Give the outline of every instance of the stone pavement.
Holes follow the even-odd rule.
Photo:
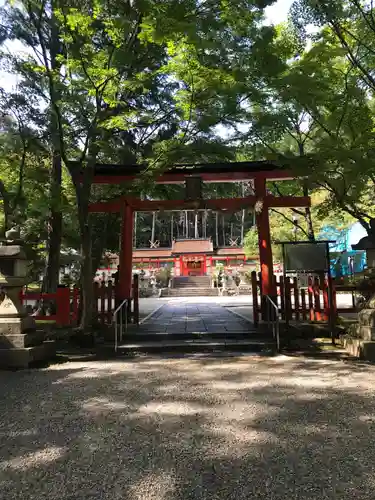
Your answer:
[[[218,303],[211,301],[204,297],[199,297],[195,301],[189,300],[184,300],[170,301],[157,310],[147,319],[141,325],[139,329],[140,333],[169,333],[173,334],[184,333],[244,333],[254,329],[252,324],[248,321],[234,314],[229,310]]]

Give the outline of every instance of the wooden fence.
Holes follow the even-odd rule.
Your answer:
[[[117,285],[110,280],[108,281],[94,282],[94,296],[97,300],[94,300],[94,316],[99,324],[111,324],[112,322],[113,314],[118,304],[116,289],[117,289]],[[128,308],[128,318],[138,325],[139,321],[139,283],[138,276],[136,273],[133,277],[132,292],[132,296]]]
[[[116,307],[116,287],[110,279],[108,282],[94,282],[93,286],[94,288],[94,317],[98,323],[103,324],[110,324],[112,320],[113,313]]]
[[[353,292],[356,287],[350,286],[335,285],[331,277],[327,278],[323,276],[309,276],[307,287],[301,287],[298,283],[298,279],[285,276],[274,277],[277,296],[277,303],[281,317],[286,322],[294,320],[297,321],[328,322],[334,320],[339,312],[356,312],[354,301],[351,308],[337,308],[337,292]],[[260,319],[264,319],[264,311],[262,311],[261,296],[261,273],[257,274],[254,270],[251,275],[253,306],[254,323],[257,324]]]
[[[71,289],[68,287],[62,287],[57,289],[56,293],[44,293],[37,291],[29,291],[26,287],[21,293],[21,300],[23,305],[32,307],[35,311],[30,314],[38,321],[54,322],[58,326],[64,327],[69,326],[76,325],[79,317],[79,296],[80,292],[77,288]]]
[[[44,321],[53,322],[60,327],[75,326],[79,323],[80,315],[81,297],[80,290],[76,288],[72,289],[68,287],[62,287],[57,289],[57,293],[44,293],[37,291],[28,291],[27,288],[21,292],[21,300],[24,306],[31,306],[34,310],[32,314],[37,321]],[[94,282],[93,286],[94,296],[93,312],[94,322],[104,325],[108,325],[112,323],[113,314],[117,306],[116,291],[116,285],[111,281],[105,282]],[[138,276],[135,274],[133,282],[133,291],[131,300],[129,303],[129,320],[133,320],[134,323],[139,324],[139,293]]]

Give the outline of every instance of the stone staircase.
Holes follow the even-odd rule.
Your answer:
[[[184,277],[175,277],[172,279],[171,288],[166,288],[161,291],[161,297],[183,297],[206,296],[218,296],[218,288],[211,288],[211,278],[208,276],[190,276]]]
[[[186,287],[181,288],[165,288],[161,290],[161,297],[178,297],[211,296],[218,296],[218,288],[208,288]]]
[[[172,288],[176,289],[185,288],[211,288],[211,278],[208,276],[181,276],[179,277],[174,277],[172,281]]]
[[[192,353],[197,353],[202,354],[206,353],[225,352],[261,354],[276,354],[276,345],[271,333],[266,329],[260,328],[254,329],[249,326],[249,332],[235,332],[231,333],[225,332],[199,332],[195,333],[191,332],[170,333],[160,332],[150,332],[141,326],[139,327],[131,326],[121,342],[118,346],[117,353],[118,356],[124,355],[151,354],[155,353],[170,354],[174,353],[181,355]],[[101,354],[108,355],[113,354],[114,344],[107,343],[101,345]]]

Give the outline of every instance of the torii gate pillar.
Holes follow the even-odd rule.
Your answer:
[[[269,208],[267,202],[266,179],[261,177],[255,177],[254,181],[255,195],[257,199],[263,203],[262,208],[256,213],[256,217],[259,245],[259,255],[261,272],[262,284],[261,292],[262,296],[262,304],[264,304],[264,297],[268,295],[273,299],[276,297],[276,291],[275,282],[273,274],[273,260],[271,244],[271,240],[269,218]]]
[[[132,262],[133,240],[133,210],[131,206],[125,203],[122,209],[122,223],[120,243],[119,274],[118,295],[118,299],[121,301],[131,298],[132,286]]]

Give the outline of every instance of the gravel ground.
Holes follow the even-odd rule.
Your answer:
[[[271,358],[251,356],[197,357],[186,358],[141,358],[128,361],[69,363],[51,366],[47,369],[0,373],[0,498],[5,500],[50,499],[68,500],[92,499],[129,500],[222,499],[248,500],[259,499],[341,499],[375,499],[375,449],[374,442],[375,420],[375,367],[359,363],[286,357]]]

